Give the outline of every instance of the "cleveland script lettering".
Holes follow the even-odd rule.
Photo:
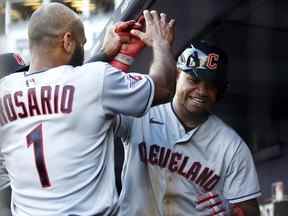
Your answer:
[[[52,86],[48,85],[46,86],[42,86],[38,88],[29,88],[25,91],[15,91],[14,93],[6,94],[0,98],[0,125],[4,125],[8,123],[16,120],[35,116],[44,115],[56,114],[60,113],[64,114],[68,114],[72,112],[74,96],[75,91],[75,87],[71,85],[59,86],[61,85]]]
[[[154,144],[150,146],[143,142],[138,145],[140,160],[146,164],[156,165],[162,168],[166,168],[172,173],[176,172],[177,174],[182,176],[189,181],[198,185],[202,188],[205,192],[212,191],[217,184],[220,179],[220,176],[216,174],[214,170],[210,168],[206,167],[198,161],[194,161],[188,166],[187,161],[192,159],[178,152],[175,152],[168,148]]]

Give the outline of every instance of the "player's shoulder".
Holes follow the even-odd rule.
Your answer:
[[[22,77],[23,77],[24,73],[25,72],[14,72],[16,73],[11,73],[6,75],[1,78],[1,81],[8,81],[12,79],[18,79]]]
[[[86,74],[90,72],[91,73],[96,73],[94,72],[98,70],[98,71],[103,70],[107,67],[108,63],[102,62],[90,62],[92,63],[87,63],[77,66],[67,65],[63,65],[56,67],[51,68],[46,71],[42,71],[44,72],[48,72],[50,75],[53,71],[53,73],[68,73],[75,72],[73,73],[82,72],[86,72]],[[37,73],[38,72],[34,73],[37,74]]]
[[[171,115],[171,102],[167,102],[169,103],[162,104],[155,106],[152,107],[149,112],[151,114],[149,115],[154,115],[158,116],[162,118],[166,118],[166,117]]]
[[[169,118],[171,118],[171,103],[166,103],[164,104],[163,104],[151,107],[150,109],[143,117],[139,118],[135,118],[135,121],[139,123],[140,122],[143,124],[151,124],[151,121],[161,122],[162,125],[165,125],[166,122],[169,122]]]
[[[163,121],[163,120],[165,121],[167,117],[167,116],[171,115],[169,109],[170,103],[166,103],[168,104],[163,104],[151,107],[147,113],[144,116],[140,117],[134,117],[122,115],[121,116],[122,119],[129,119],[130,122],[136,124],[140,124],[147,123],[151,122],[151,119],[157,119]]]
[[[77,67],[82,69],[84,69],[82,70],[93,68],[98,68],[98,67],[102,68],[100,67],[104,68],[108,66],[109,64],[107,62],[98,61],[94,62],[85,63],[82,65]]]
[[[74,67],[73,66],[73,70],[76,72],[80,72],[82,73],[82,72],[87,74],[92,73],[92,74],[98,72],[100,73],[105,71],[105,69],[109,67],[109,64],[104,62],[89,62],[91,63],[86,63],[80,66]]]
[[[201,139],[208,139],[213,140],[213,149],[214,147],[219,148],[221,148],[221,151],[228,161],[230,160],[233,155],[237,152],[243,152],[245,156],[245,154],[250,154],[250,151],[248,146],[246,143],[238,133],[229,125],[217,116],[212,114],[206,122],[201,126],[199,130]]]
[[[229,148],[238,148],[238,146],[243,144],[246,145],[245,143],[239,134],[229,125],[220,118],[217,116],[213,114],[211,114],[206,122],[202,125],[201,126],[199,130],[201,135],[204,137],[205,135],[208,139],[213,137],[213,139],[220,140],[222,144],[222,146],[229,146]]]
[[[68,65],[64,65],[53,69],[51,70],[56,70],[54,74],[56,75],[54,76],[60,76],[64,79],[71,79],[78,80],[78,82],[84,82],[88,85],[90,84],[89,83],[102,82],[106,69],[107,71],[108,64],[104,62],[92,62],[90,63],[86,63],[82,65],[74,67],[75,66]]]
[[[5,76],[0,79],[0,86],[3,91],[3,88],[9,88],[14,86],[18,86],[18,83],[22,81],[24,77],[24,73],[22,72],[16,72],[18,73],[13,73]]]
[[[207,124],[212,128],[218,128],[216,129],[223,132],[221,133],[224,133],[232,137],[235,137],[240,138],[239,134],[227,123],[217,116],[213,114],[212,113],[209,117]]]

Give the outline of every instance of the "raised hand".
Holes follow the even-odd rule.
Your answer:
[[[133,62],[135,57],[139,54],[144,47],[145,46],[142,40],[135,36],[130,34],[131,27],[133,29],[144,29],[143,20],[144,22],[144,18],[143,16],[133,25],[131,25],[127,27],[123,28],[123,26],[118,26],[115,30],[116,33],[123,37],[129,37],[129,41],[122,44],[119,52],[114,58],[111,62],[112,65],[122,71],[127,72],[130,66]]]
[[[130,39],[130,35],[126,33],[127,34],[118,33],[121,32],[129,32],[129,30],[133,27],[137,27],[138,25],[135,20],[128,20],[130,21],[116,23],[114,26],[110,26],[106,31],[101,50],[105,53],[107,57],[111,59],[118,53],[119,53],[121,47],[123,43],[128,43]]]
[[[145,19],[145,24],[146,28],[145,32],[141,31],[137,29],[134,29],[130,31],[132,35],[133,35],[140,38],[146,45],[151,47],[154,46],[160,45],[163,43],[167,43],[171,46],[174,39],[175,31],[175,20],[173,19],[168,19],[166,14],[162,13],[159,15],[157,11],[153,10],[153,11],[144,10],[143,14]]]

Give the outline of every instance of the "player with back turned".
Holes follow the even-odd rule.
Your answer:
[[[29,22],[28,30],[31,59],[30,70],[9,75],[0,80],[0,130],[1,136],[0,145],[4,158],[12,190],[12,213],[16,216],[24,216],[95,215],[111,215],[115,209],[117,198],[114,176],[113,143],[114,137],[113,124],[116,114],[136,116],[145,115],[152,103],[157,104],[161,101],[167,101],[174,89],[176,70],[175,64],[171,51],[171,44],[166,40],[174,36],[174,20],[159,19],[157,12],[144,11],[145,22],[149,24],[142,34],[143,43],[153,48],[153,59],[148,75],[137,74],[128,76],[109,64],[102,62],[83,64],[84,45],[86,40],[82,23],[77,14],[60,3],[50,3],[42,6],[34,12]],[[103,48],[109,58],[117,54],[123,41],[115,32],[110,32],[109,44],[104,44]],[[128,22],[129,26],[136,22]],[[112,49],[106,49],[113,44]]]

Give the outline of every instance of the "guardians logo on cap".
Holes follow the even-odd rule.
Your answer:
[[[201,41],[201,42],[191,44],[191,46],[185,49],[179,57],[177,61],[177,68],[189,74],[198,79],[212,81],[218,83],[227,83],[226,71],[227,61],[227,57],[225,53],[220,49],[214,46],[210,45],[206,42]]]

